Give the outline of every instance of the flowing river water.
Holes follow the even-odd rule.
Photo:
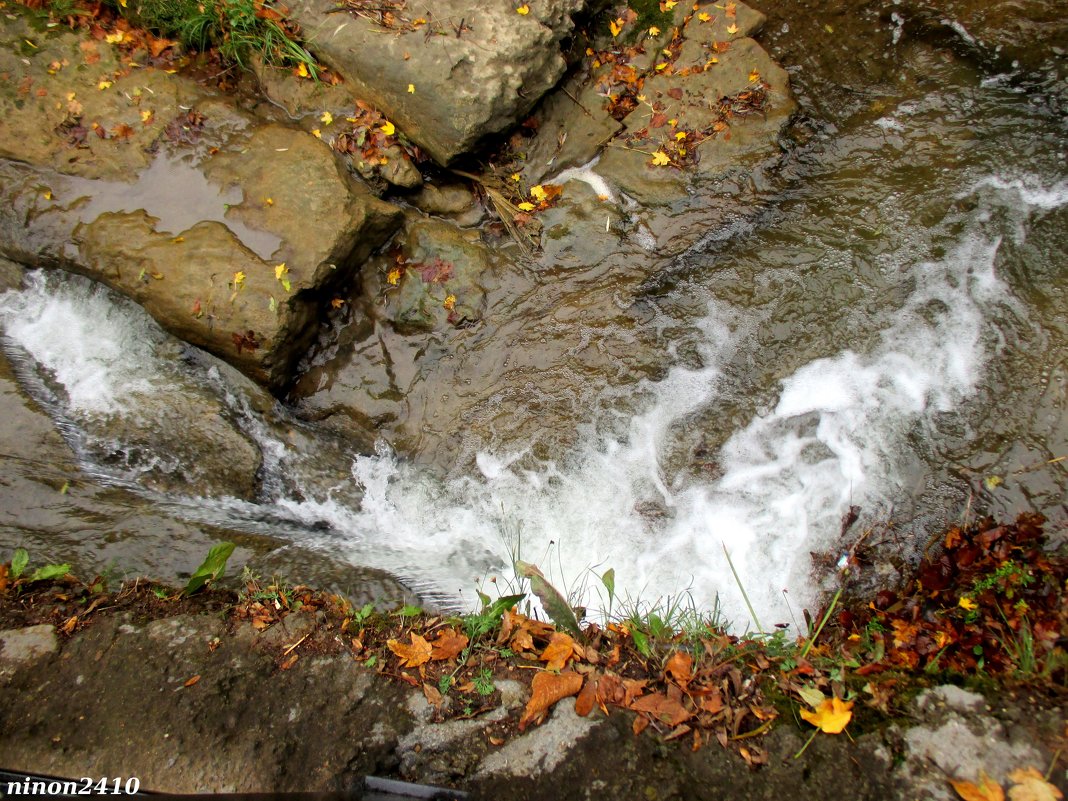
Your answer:
[[[1068,457],[1068,128],[1050,87],[974,64],[943,44],[902,38],[896,20],[871,19],[877,69],[859,88],[801,50],[786,21],[772,17],[766,38],[774,56],[798,59],[792,74],[804,111],[782,164],[759,180],[759,212],[711,229],[686,251],[588,293],[610,303],[625,291],[631,299],[626,323],[602,313],[602,326],[567,332],[584,344],[560,351],[514,332],[537,328],[544,301],[512,303],[494,349],[526,349],[529,363],[565,361],[596,343],[629,342],[640,356],[608,352],[611,379],[584,381],[581,369],[569,372],[566,402],[539,404],[537,368],[527,393],[498,394],[490,416],[500,429],[443,470],[380,443],[375,455],[351,455],[351,472],[329,485],[303,483],[300,465],[316,461],[316,429],[287,418],[302,433],[298,444],[281,438],[217,365],[159,356],[164,336],[140,310],[80,281],[33,274],[25,289],[0,296],[5,349],[27,391],[55,418],[94,482],[134,515],[165,514],[159,541],[133,556],[115,531],[85,536],[94,516],[112,521],[90,501],[64,521],[49,520],[47,541],[9,514],[0,530],[4,547],[31,539],[49,558],[82,560],[96,570],[105,558],[163,575],[196,566],[186,542],[241,532],[271,538],[292,576],[321,576],[345,589],[346,572],[369,567],[398,577],[427,600],[464,605],[481,579],[507,577],[513,555],[539,564],[554,583],[595,609],[606,604],[598,576],[612,567],[619,596],[650,601],[681,596],[744,627],[753,625],[737,586],[742,585],[763,623],[788,622],[835,580],[828,568],[867,529],[873,558],[862,567],[881,581],[927,546],[931,531],[979,511],[1005,516],[1034,508],[1064,523]],[[136,479],[146,460],[181,471],[181,459],[163,450],[117,468],[98,458],[116,416],[148,427],[159,410],[150,401],[192,384],[219,396],[264,454],[263,487],[256,502],[185,497],[146,490]],[[550,276],[563,306],[588,302],[582,271]],[[10,457],[2,462],[5,479],[38,469]],[[862,519],[842,540],[842,520],[856,506]],[[687,206],[688,224],[700,219],[701,195]],[[540,429],[570,432],[546,440]]]

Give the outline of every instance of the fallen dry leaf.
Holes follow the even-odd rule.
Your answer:
[[[660,693],[655,693],[641,697],[634,701],[629,708],[635,711],[644,713],[672,727],[677,726],[691,717],[692,713],[686,710],[680,702]]]
[[[832,734],[841,733],[851,719],[853,702],[845,702],[836,697],[824,700],[813,712],[805,709],[800,710],[801,717],[815,726],[825,733]]]
[[[451,628],[447,628],[442,631],[432,645],[431,659],[437,661],[452,659],[462,652],[468,644],[469,640],[467,636]]]
[[[576,699],[575,710],[576,714],[581,717],[585,717],[589,715],[593,708],[597,699],[597,693],[598,679],[596,675],[589,675],[586,680]]]
[[[183,683],[183,687],[190,687],[194,685],[201,679],[201,675],[197,674],[192,677]]]
[[[418,667],[431,659],[432,648],[429,642],[419,634],[411,632],[411,644],[405,644],[393,639],[387,641],[388,648],[400,658],[402,667]]]
[[[573,653],[574,641],[567,633],[557,632],[551,636],[550,640],[539,659],[548,663],[545,669],[558,671],[563,669]]]
[[[1061,801],[1063,794],[1057,787],[1046,781],[1044,776],[1032,766],[1010,772],[1008,777],[1015,785],[1008,790],[1008,796],[1011,801]]]
[[[519,722],[519,728],[522,732],[530,722],[541,723],[549,710],[557,701],[578,694],[584,682],[582,676],[572,671],[567,671],[562,673],[540,672],[534,677],[531,687],[532,695],[526,706],[523,716]]]
[[[664,669],[665,674],[671,677],[677,684],[684,685],[689,681],[692,676],[692,670],[693,660],[690,654],[679,651],[674,653],[669,659]]]
[[[1004,792],[998,783],[981,770],[980,775],[980,781],[978,785],[968,781],[949,780],[960,797],[966,801],[1004,801]]]

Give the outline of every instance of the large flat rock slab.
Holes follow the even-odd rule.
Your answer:
[[[0,147],[3,201],[0,213],[0,253],[27,265],[64,268],[89,276],[138,301],[166,330],[232,363],[250,377],[276,388],[283,386],[314,333],[319,310],[353,277],[361,262],[392,233],[401,213],[354,183],[324,143],[302,131],[279,124],[263,124],[227,102],[209,96],[191,80],[155,68],[134,68],[108,45],[71,34],[36,30],[15,14],[0,27],[0,90]]]

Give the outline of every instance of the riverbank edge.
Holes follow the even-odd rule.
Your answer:
[[[737,637],[682,616],[648,614],[572,630],[568,621],[546,622],[521,613],[523,600],[507,596],[474,615],[448,615],[405,606],[391,611],[355,607],[340,596],[245,575],[241,592],[214,589],[186,596],[176,587],[137,578],[110,592],[99,577],[87,582],[70,577],[19,583],[5,564],[0,595],[0,742],[11,769],[55,775],[137,775],[144,787],[168,792],[337,790],[356,787],[366,774],[470,791],[477,798],[530,798],[571,797],[717,798],[802,786],[807,797],[831,798],[847,785],[855,798],[956,798],[950,781],[982,784],[983,773],[1012,789],[1037,774],[1051,793],[1064,791],[1065,687],[1063,594],[1067,575],[1063,553],[1032,561],[1014,583],[1006,564],[1021,564],[1016,552],[978,572],[960,571],[948,585],[926,594],[911,634],[892,610],[925,590],[865,598],[840,596],[813,621],[813,636],[791,641],[783,635]],[[1034,661],[1024,665],[994,658],[970,671],[933,668],[922,656],[925,624],[958,614],[977,637],[1002,637],[984,594],[1010,595],[1015,607],[1029,602]],[[936,583],[929,570],[983,541],[993,550],[1037,544],[1041,518],[1022,515],[1016,524],[997,526],[991,520],[948,532],[941,553],[926,560],[909,584]],[[1059,626],[1049,640],[1035,585],[1059,587],[1046,601]],[[884,622],[857,632],[856,619],[881,610]],[[946,598],[940,611],[931,607],[931,592]],[[707,789],[713,775],[722,789]]]

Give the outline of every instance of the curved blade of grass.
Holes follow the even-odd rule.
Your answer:
[[[748,610],[755,625],[760,634],[765,634],[764,630],[759,620],[742,583],[724,543],[720,542],[733,576],[740,590]]]

